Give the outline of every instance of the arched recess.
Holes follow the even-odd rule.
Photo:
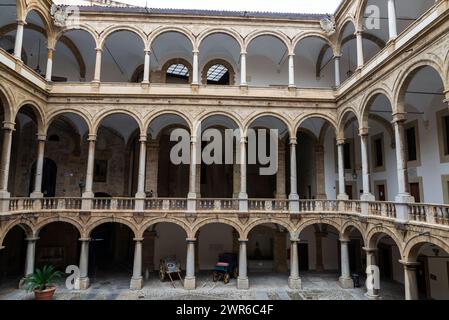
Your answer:
[[[340,50],[341,57],[340,64],[340,77],[343,81],[351,77],[357,68],[357,47],[355,35],[356,29],[354,25],[351,21],[347,21],[343,26],[340,32],[338,41]]]
[[[31,68],[35,70],[40,76],[45,76],[47,65],[47,46],[49,39],[48,39],[50,30],[49,26],[43,15],[40,11],[34,9],[27,12],[26,20],[27,24],[35,26],[31,28],[25,28],[23,35],[22,56],[26,57],[22,60]]]
[[[102,50],[102,67],[101,78],[103,82],[130,82],[135,71],[138,67],[144,63],[144,53],[145,45],[144,40],[141,35],[132,29],[126,30],[117,29],[106,34],[100,43]]]
[[[23,20],[24,11],[22,5],[21,0],[17,1],[2,0],[1,3],[2,9],[0,13],[0,47],[10,54],[14,54],[14,50],[16,34],[17,26],[17,20]]]
[[[168,110],[161,114],[157,114],[150,119],[147,131],[149,139],[147,143],[146,184],[145,182],[146,193],[155,197],[174,197],[182,198],[186,197],[189,187],[189,163],[182,161],[178,162],[171,158],[171,151],[179,142],[180,137],[177,136],[175,130],[180,131],[190,147],[191,125],[187,117],[183,114],[176,111]],[[183,149],[178,153],[179,159],[189,158],[189,154],[185,155]]]
[[[3,288],[10,284],[17,289],[17,281],[24,276],[24,271],[26,256],[26,238],[31,236],[31,231],[27,226],[20,224],[15,224],[6,230],[2,238],[0,238],[0,261],[0,278]]]
[[[202,39],[199,47],[201,72],[201,80],[203,84],[215,84],[234,85],[237,81],[237,75],[240,73],[237,67],[240,61],[241,45],[235,37],[236,36],[221,32],[216,32],[208,35]]]
[[[288,59],[289,51],[288,42],[280,36],[276,34],[265,34],[261,33],[253,36],[249,36],[246,40],[247,48],[247,68],[248,84],[255,86],[284,86],[288,85]],[[264,65],[264,68],[260,68],[260,65]]]
[[[191,83],[193,72],[192,66],[193,56],[193,42],[189,35],[182,30],[173,29],[168,29],[156,33],[155,35],[151,36],[150,42],[151,56],[151,70],[150,81],[157,83]]]
[[[327,39],[315,35],[311,35],[300,39],[296,44],[294,49],[295,57],[295,82],[298,87],[331,87],[335,84],[334,77],[334,69],[335,71],[333,60],[334,53],[331,45]]]

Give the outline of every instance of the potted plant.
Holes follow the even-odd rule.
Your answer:
[[[52,266],[46,266],[41,269],[37,269],[34,273],[27,276],[24,281],[24,284],[28,292],[34,291],[36,301],[37,300],[52,300],[56,287],[54,284],[54,281],[62,277],[62,272],[58,271]]]

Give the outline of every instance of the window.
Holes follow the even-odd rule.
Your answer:
[[[94,169],[94,177],[93,181],[96,182],[106,182],[107,180],[107,173],[108,161],[106,160],[95,160]]]
[[[384,150],[384,140],[383,133],[380,133],[375,135],[371,137],[371,146],[372,158],[373,168],[374,172],[385,171],[385,158],[384,160],[385,155]]]
[[[415,127],[411,127],[407,129],[406,130],[406,134],[407,154],[407,161],[416,161],[418,160],[417,155],[417,151],[416,134]]]
[[[208,69],[207,74],[207,84],[227,85],[231,84],[229,82],[229,72],[227,68],[224,65],[220,64],[216,64],[214,65]]]
[[[443,117],[443,130],[444,148],[444,155],[449,155],[449,115],[447,115]]]
[[[168,67],[165,73],[165,83],[180,84],[188,84],[189,82],[190,75],[188,66],[184,63],[173,63],[168,66]]]
[[[374,145],[375,148],[376,164],[377,167],[382,167],[383,165],[383,160],[382,145],[382,141],[379,137],[379,139],[376,139]]]
[[[440,162],[445,163],[449,162],[449,110],[444,109],[436,113],[437,119],[438,140],[439,146]]]

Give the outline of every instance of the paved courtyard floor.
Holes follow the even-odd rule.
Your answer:
[[[180,281],[175,281],[176,289],[168,282],[160,282],[155,275],[144,283],[142,290],[136,291],[129,290],[130,276],[122,275],[115,275],[92,278],[90,289],[82,291],[70,291],[66,289],[64,283],[59,284],[54,299],[63,300],[366,300],[364,288],[343,289],[338,285],[337,274],[301,273],[303,289],[299,290],[291,290],[287,285],[288,274],[269,274],[257,273],[249,275],[250,283],[250,290],[237,290],[236,285],[236,280],[232,279],[230,283],[226,285],[222,282],[213,283],[211,274],[206,272],[197,276],[197,289],[193,291],[184,290]],[[33,294],[17,288],[17,281],[0,285],[0,300],[20,300],[33,299]],[[403,286],[397,283],[389,282],[382,282],[381,287],[382,300],[403,300]],[[361,280],[361,285],[365,284]]]

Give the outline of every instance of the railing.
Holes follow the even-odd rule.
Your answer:
[[[197,199],[175,198],[147,198],[143,199],[131,198],[95,198],[91,199],[81,198],[11,198],[7,199],[0,199],[2,214],[21,212],[33,212],[43,210],[55,210],[112,211],[136,211],[153,212],[157,211],[170,212],[201,212],[205,213],[213,211],[235,213],[241,212],[258,213],[268,213],[272,212],[296,214],[319,213],[338,213],[362,215],[367,217],[372,216],[393,219],[400,219],[404,217],[404,210],[406,221],[449,226],[449,205],[442,205],[413,203],[405,204],[390,202],[368,202],[349,200],[324,200],[318,199],[293,201],[285,199],[250,199],[246,200],[234,199],[207,199],[203,198]],[[402,208],[398,217],[399,208]]]

